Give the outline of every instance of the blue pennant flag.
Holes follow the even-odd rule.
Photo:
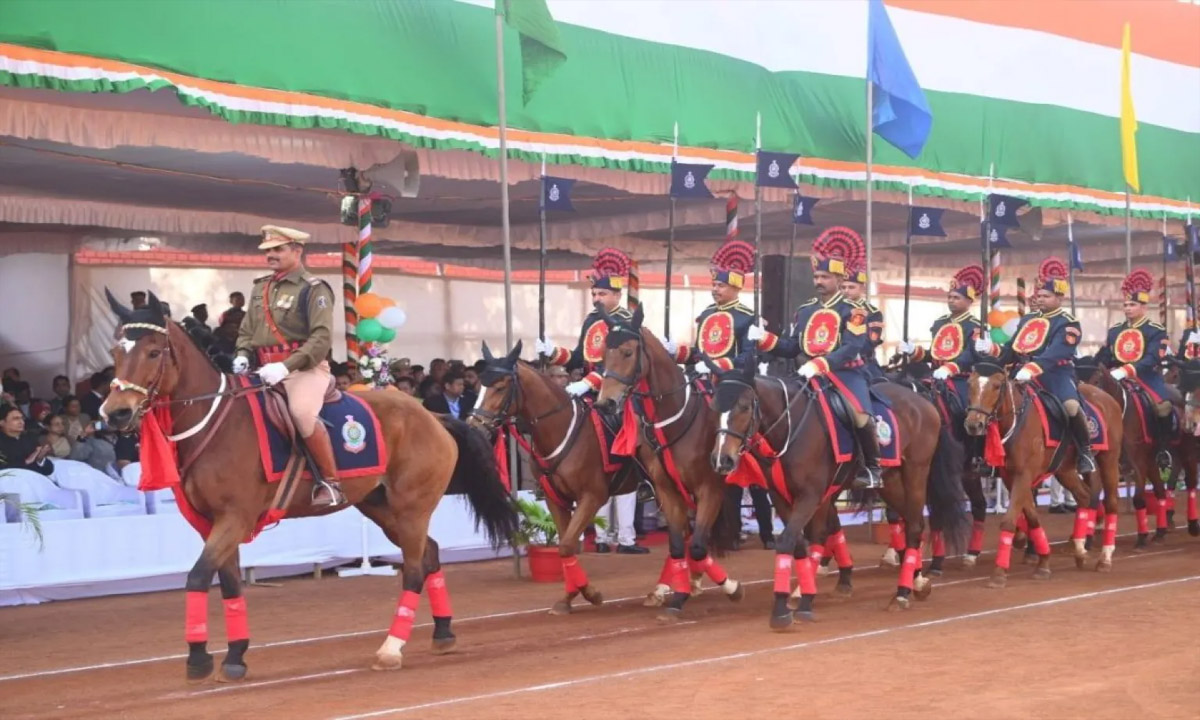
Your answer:
[[[574,211],[570,196],[571,191],[576,180],[543,175],[542,182],[543,193],[542,200],[544,209],[549,210]]]
[[[993,251],[999,249],[1012,247],[1006,236],[1007,227],[993,223],[989,229],[987,221],[981,224],[981,240],[986,239],[990,242]]]
[[[1072,270],[1083,271],[1084,267],[1080,248],[1078,243],[1074,241],[1069,241],[1069,255],[1071,267]]]
[[[792,218],[794,224],[798,224],[813,225],[814,223],[811,213],[813,207],[819,202],[819,198],[808,197],[796,194],[793,205]]]
[[[1178,261],[1180,258],[1178,247],[1174,239],[1167,235],[1163,235],[1163,255],[1165,261]]]
[[[1019,228],[1019,223],[1016,212],[1030,203],[1026,200],[1004,195],[992,194],[988,196],[990,219],[993,226],[1001,226],[1007,228]]]
[[[909,232],[911,236],[923,236],[946,237],[946,233],[941,225],[941,221],[944,210],[926,207],[910,206]]]
[[[770,152],[759,150],[757,153],[756,186],[790,189],[796,189],[797,185],[790,174],[791,167],[799,157],[799,154]]]
[[[869,4],[867,78],[873,87],[872,130],[913,159],[919,156],[930,134],[933,116],[924,94],[909,64],[883,4],[882,0],[871,0]]]
[[[1185,231],[1188,239],[1188,243],[1192,253],[1200,252],[1200,229],[1194,224],[1190,222],[1185,226]]]
[[[705,179],[714,166],[709,164],[698,164],[680,163],[672,161],[671,174],[670,196],[678,198],[712,198],[713,196],[705,184]]]

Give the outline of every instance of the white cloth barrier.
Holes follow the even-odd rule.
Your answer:
[[[43,523],[44,547],[39,549],[30,529],[16,523],[0,524],[0,606],[38,603],[53,600],[183,588],[185,576],[199,556],[202,540],[179,513],[82,519],[81,503],[75,510],[76,519]],[[353,508],[324,517],[287,520],[262,532],[253,543],[241,546],[241,567],[255,567],[259,578],[309,571],[314,564],[338,564],[360,558],[362,549],[361,514]],[[444,496],[431,519],[430,534],[439,544],[443,562],[465,561],[511,554],[507,546],[497,553],[491,549],[482,533],[476,533],[466,496]],[[400,558],[401,554],[371,522],[367,546],[372,557]],[[75,492],[58,490],[77,499]]]

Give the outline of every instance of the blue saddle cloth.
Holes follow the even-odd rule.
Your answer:
[[[898,467],[901,463],[901,437],[896,417],[888,400],[872,387],[870,391],[871,412],[874,418],[880,454],[880,466],[885,467]],[[854,433],[852,427],[832,411],[827,388],[822,388],[818,397],[827,427],[831,429],[831,448],[838,463],[848,462],[854,457],[855,447]]]
[[[1068,433],[1066,426],[1065,417],[1061,419],[1055,414],[1048,411],[1042,398],[1035,392],[1034,401],[1043,430],[1045,442],[1048,447],[1057,447]],[[1080,395],[1081,406],[1084,412],[1089,430],[1091,449],[1095,452],[1109,450],[1107,425],[1103,417],[1095,407]],[[1026,392],[1034,392],[1030,389]]]

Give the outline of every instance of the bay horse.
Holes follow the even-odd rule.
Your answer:
[[[715,471],[731,473],[749,452],[781,465],[782,479],[770,483],[773,499],[787,526],[776,542],[774,600],[768,625],[779,632],[791,627],[795,619],[812,620],[816,589],[813,563],[802,529],[816,518],[815,528],[827,526],[818,516],[829,511],[830,501],[851,482],[857,461],[838,464],[831,446],[831,432],[817,393],[821,379],[806,381],[756,376],[754,364],[747,361],[742,368],[720,373],[715,405],[721,422],[709,459]],[[932,591],[932,583],[922,570],[921,549],[926,504],[952,548],[960,548],[965,542],[968,526],[964,509],[965,498],[958,475],[962,466],[962,449],[942,423],[938,409],[909,389],[895,383],[879,383],[872,388],[889,399],[898,424],[901,466],[884,468],[882,497],[904,520],[906,545],[897,589],[888,606],[908,609],[912,595],[925,600]],[[799,580],[800,603],[794,613],[788,607],[793,567]],[[828,385],[824,392],[837,392]]]
[[[722,512],[726,480],[710,467],[707,449],[717,429],[717,415],[694,384],[684,374],[653,333],[642,327],[644,316],[640,305],[627,322],[602,312],[608,328],[602,384],[594,405],[597,410],[622,418],[614,449],[634,452],[651,477],[659,504],[668,524],[669,553],[654,591],[647,599],[647,605],[662,604],[659,621],[670,622],[680,619],[684,604],[694,590],[689,574],[703,571],[731,601],[741,600],[745,591],[709,554],[710,548],[719,553],[733,548],[740,531],[740,514]]]
[[[626,472],[614,488],[613,473],[605,469],[611,464],[592,424],[598,420],[585,402],[571,397],[551,379],[519,359],[523,343],[519,342],[506,356],[495,357],[486,343],[482,344],[482,355],[487,364],[481,374],[481,388],[470,422],[485,429],[506,432],[519,420],[530,429],[532,447],[528,448],[541,480],[548,508],[557,528],[566,595],[551,607],[551,614],[570,614],[573,600],[579,595],[597,607],[603,603],[602,594],[590,582],[578,559],[581,536],[610,495],[635,491],[637,479],[636,472]]]
[[[1172,471],[1169,475],[1170,490],[1158,466],[1154,442],[1142,442],[1143,429],[1134,398],[1139,390],[1134,379],[1115,380],[1104,365],[1093,357],[1076,359],[1077,376],[1082,381],[1098,387],[1120,404],[1124,428],[1123,456],[1134,479],[1134,492],[1132,500],[1137,523],[1137,537],[1134,550],[1146,549],[1148,542],[1163,542],[1170,526],[1168,510],[1173,504],[1167,503],[1172,497],[1177,468],[1182,471],[1188,493],[1189,534],[1200,535],[1200,522],[1197,518],[1196,494],[1197,480],[1197,451],[1194,437],[1184,431],[1185,417],[1182,398],[1171,398],[1180,431],[1179,443],[1172,453]],[[1156,521],[1156,530],[1152,539],[1149,535],[1148,513],[1154,513]],[[1151,495],[1146,494],[1146,482],[1151,484]],[[1147,417],[1145,422],[1154,423],[1154,417]]]
[[[1051,474],[1076,497],[1078,508],[1072,538],[1076,567],[1082,569],[1087,561],[1086,540],[1090,526],[1094,528],[1102,488],[1105,513],[1102,553],[1095,569],[1099,571],[1111,571],[1117,526],[1117,498],[1123,430],[1120,407],[1110,396],[1094,386],[1079,385],[1079,394],[1101,413],[1108,435],[1108,449],[1096,452],[1099,481],[1082,479],[1076,469],[1076,449],[1068,431],[1064,429],[1061,443],[1054,448],[1046,444],[1042,422],[1034,406],[1034,388],[1011,380],[1003,366],[988,361],[975,364],[968,381],[968,405],[965,427],[969,435],[986,437],[985,455],[991,464],[1002,468],[1002,477],[1010,493],[1010,505],[1002,521],[996,564],[988,586],[1002,589],[1007,583],[1014,535],[1018,529],[1027,534],[1038,557],[1034,579],[1050,579],[1050,546],[1036,508],[1035,487]]]
[[[181,504],[211,526],[200,555],[188,575],[185,638],[188,644],[187,679],[200,682],[213,674],[213,657],[207,650],[207,596],[215,573],[219,579],[225,610],[228,650],[217,679],[237,682],[247,675],[245,655],[249,645],[248,623],[239,570],[239,544],[252,537],[273,502],[277,486],[266,481],[248,390],[235,389],[235,378],[220,373],[178,325],[165,319],[160,301],[151,292],[147,307],[130,311],[107,292],[109,304],[121,323],[113,352],[116,378],[100,412],[114,428],[124,431],[142,430],[143,458],[156,432],[173,436],[181,463],[177,468],[181,486],[174,487]],[[429,413],[413,398],[401,392],[366,392],[358,395],[374,411],[390,454],[384,475],[342,480],[347,500],[381,528],[388,539],[404,551],[402,591],[389,633],[377,653],[373,669],[400,669],[403,647],[409,639],[422,587],[428,587],[435,622],[433,652],[447,652],[455,646],[450,603],[435,541],[427,536],[430,518],[452,479],[461,484],[478,519],[495,548],[517,529],[516,513],[500,480],[490,446],[480,432],[455,419]],[[300,490],[285,509],[288,517],[323,515],[346,507],[312,509],[307,490]]]

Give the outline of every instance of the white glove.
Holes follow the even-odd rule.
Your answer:
[[[678,350],[678,344],[673,340],[668,338],[666,339],[659,338],[661,343],[668,354],[674,356]]]
[[[282,362],[275,362],[265,365],[259,369],[258,375],[267,386],[272,386],[282,381],[290,372]]]
[[[993,341],[989,338],[983,337],[975,340],[975,351],[981,353],[991,353],[993,346]]]
[[[707,376],[712,372],[707,362],[701,361],[692,366],[694,371],[697,376]]]
[[[819,374],[818,368],[812,361],[807,362],[799,368],[799,374],[806,379],[810,379]]]
[[[585,380],[580,380],[569,383],[565,388],[566,392],[573,397],[579,397],[584,395],[591,391],[591,387]]]
[[[1187,337],[1187,344],[1196,344],[1200,343],[1200,331],[1196,331],[1194,330],[1189,333]]]
[[[902,341],[899,345],[898,349],[901,354],[906,355],[914,355],[916,348],[914,344],[910,342],[906,341]]]
[[[1117,368],[1110,371],[1110,375],[1114,380],[1119,381],[1125,380],[1128,376],[1128,373],[1126,369],[1122,367],[1123,368]]]
[[[1033,373],[1029,369],[1025,368],[1021,368],[1016,374],[1015,379],[1018,382],[1024,383],[1030,381],[1033,377]]]
[[[758,364],[758,374],[764,376],[768,374],[769,366],[769,362],[762,362]]]
[[[943,381],[948,379],[951,377],[951,373],[950,369],[944,366],[942,366],[935,369],[932,374],[934,379]]]
[[[765,337],[765,330],[761,325],[755,324],[748,328],[746,337],[749,342],[757,342]]]
[[[535,349],[538,354],[545,357],[550,357],[556,352],[556,346],[542,338],[538,338],[535,342]]]
[[[244,375],[248,373],[249,369],[249,362],[248,358],[239,355],[234,358],[232,362],[232,369],[235,374]]]

